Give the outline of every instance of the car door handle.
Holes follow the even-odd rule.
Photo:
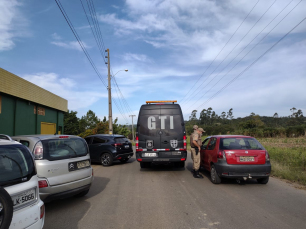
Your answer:
[[[163,141],[164,144],[167,144],[169,142],[167,141]]]

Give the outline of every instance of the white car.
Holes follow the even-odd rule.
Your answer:
[[[45,207],[39,196],[38,179],[36,172],[35,164],[32,155],[26,146],[12,140],[6,140],[0,139],[0,219],[0,229],[5,228],[16,229],[22,228],[39,229],[43,228],[45,216]]]

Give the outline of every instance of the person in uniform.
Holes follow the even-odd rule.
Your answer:
[[[197,124],[193,126],[194,131],[191,136],[190,139],[191,151],[191,155],[193,162],[193,176],[196,178],[204,178],[199,174],[200,164],[200,152],[202,143],[201,140],[202,133],[205,132],[202,128],[198,128]]]

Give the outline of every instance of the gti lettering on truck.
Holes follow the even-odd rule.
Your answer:
[[[156,118],[153,116],[149,116],[148,119],[148,129],[152,130],[156,129]],[[167,116],[159,116],[161,129],[167,129],[165,128],[166,124]],[[170,128],[170,129],[174,129],[174,125],[173,116],[169,116]]]

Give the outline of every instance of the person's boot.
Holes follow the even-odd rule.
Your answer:
[[[194,178],[198,178],[197,175],[196,170],[193,169],[193,176]]]
[[[199,173],[199,171],[197,169],[194,174],[194,178],[203,178]]]
[[[199,173],[199,169],[197,172],[197,176],[202,179],[203,179],[203,176]]]

